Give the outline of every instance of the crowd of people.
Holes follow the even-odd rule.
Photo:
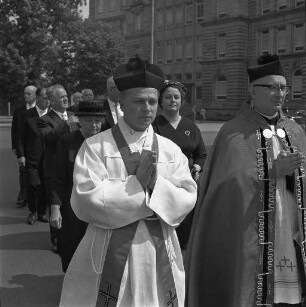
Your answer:
[[[17,207],[28,206],[27,224],[32,225],[38,221],[50,224],[50,242],[52,250],[59,254],[65,274],[60,300],[60,307],[108,306],[129,307],[252,307],[256,306],[303,307],[306,294],[306,255],[305,250],[306,234],[305,173],[306,135],[301,127],[282,113],[282,106],[290,89],[280,62],[277,56],[265,55],[258,60],[258,65],[248,68],[251,102],[244,104],[236,117],[223,125],[207,155],[201,132],[195,122],[179,114],[188,90],[182,83],[166,79],[161,69],[136,57],[119,66],[107,80],[106,99],[95,101],[92,89],[85,89],[72,95],[70,104],[67,93],[62,85],[53,85],[47,88],[25,87],[25,104],[15,110],[12,125],[12,148],[19,164],[20,191],[17,201]]]

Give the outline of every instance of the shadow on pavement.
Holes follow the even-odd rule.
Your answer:
[[[9,217],[1,216],[0,219],[0,225],[6,225],[17,224],[24,223],[26,222],[26,218],[22,216],[18,217]]]
[[[0,237],[0,250],[50,250],[49,241],[50,241],[49,237],[50,235],[49,231],[45,231],[41,232],[34,231],[32,232],[28,232],[20,233],[16,234],[4,235]],[[35,238],[35,240],[32,239]]]
[[[0,288],[1,303],[1,307],[53,307],[58,306],[60,298],[61,289],[63,280],[63,275],[48,276],[40,277],[36,275],[28,274],[22,274],[13,276],[9,283],[15,286],[15,288]]]

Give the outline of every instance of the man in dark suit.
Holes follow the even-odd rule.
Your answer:
[[[109,77],[107,80],[107,87],[106,98],[103,104],[103,107],[106,114],[104,121],[103,120],[101,131],[107,130],[117,123],[119,118],[123,116],[123,113],[120,107],[119,100],[120,93],[119,92],[114,82],[113,77]]]
[[[72,132],[61,137],[57,144],[57,152],[55,158],[55,172],[52,178],[52,192],[53,200],[51,208],[50,224],[59,230],[58,237],[58,242],[59,252],[62,262],[62,268],[65,273],[72,257],[79,243],[83,237],[87,228],[87,223],[78,219],[71,208],[70,199],[73,183],[73,171],[75,158],[81,145],[85,139],[94,135],[100,132],[104,114],[102,102],[89,102],[81,101],[78,110],[74,115],[78,116],[81,127],[79,130]]]
[[[36,102],[36,86],[27,86],[24,91],[24,98],[26,103],[22,105],[17,107],[14,111],[13,116],[11,130],[11,136],[12,150],[14,154],[16,154],[17,140],[18,134],[20,130],[21,122],[22,124],[23,113],[27,110],[34,107]],[[20,190],[18,196],[17,202],[17,206],[20,207],[26,206],[27,202],[27,195],[26,191],[27,181],[26,175],[25,162],[24,158],[20,160],[18,157],[19,171],[19,178]]]
[[[27,197],[29,210],[30,212],[27,218],[28,224],[33,225],[37,219],[38,220],[45,223],[49,221],[46,216],[46,210],[47,206],[45,189],[44,185],[43,164],[43,145],[41,135],[37,125],[37,119],[47,113],[49,105],[49,101],[46,94],[46,88],[39,88],[36,92],[36,107],[26,110],[23,114],[23,122],[21,126],[20,132],[17,137],[17,146],[16,151],[18,159],[24,158],[25,162],[28,183],[27,190]]]
[[[73,114],[66,111],[69,105],[67,94],[64,88],[60,85],[54,85],[47,91],[52,109],[38,120],[38,127],[41,133],[45,150],[44,155],[44,174],[47,197],[47,203],[50,210],[52,200],[51,189],[51,181],[55,165],[54,160],[56,152],[56,144],[61,136],[70,132],[78,129],[78,125],[75,121],[75,117],[71,116]],[[57,230],[50,225],[51,243],[51,248],[55,253],[57,250]]]

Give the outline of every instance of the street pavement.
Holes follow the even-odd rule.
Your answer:
[[[18,185],[18,169],[16,157],[11,152],[10,128],[1,126],[0,131],[0,289],[1,307],[53,307],[58,306],[63,277],[60,260],[59,256],[51,251],[49,245],[49,228],[48,224],[37,222],[32,226],[26,223],[26,217],[28,213],[27,208],[16,208],[16,201],[19,188]]]
[[[0,117],[0,298],[1,300],[0,307],[53,307],[58,306],[63,279],[63,275],[59,256],[50,250],[49,239],[49,225],[37,221],[33,226],[26,224],[26,219],[28,212],[28,208],[16,208],[17,195],[19,190],[18,177],[18,164],[16,159],[11,150],[11,140],[10,135],[11,117]],[[222,123],[203,123],[198,125],[202,133],[208,151]]]

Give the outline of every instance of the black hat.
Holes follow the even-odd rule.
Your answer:
[[[248,68],[248,73],[250,81],[250,83],[257,79],[270,75],[278,75],[286,77],[285,76],[282,67],[280,63],[279,58],[277,55],[272,55],[268,54],[260,57],[257,62],[258,66],[250,68]]]
[[[80,101],[79,103],[77,113],[76,111],[75,116],[80,116],[78,117],[87,116],[105,116],[106,114],[106,113],[103,107],[103,101],[91,101],[93,102]]]
[[[131,58],[127,64],[122,64],[115,70],[113,78],[116,85],[120,92],[129,89],[134,88],[141,87],[156,88],[158,91],[163,84],[165,78],[163,73],[159,66],[154,64],[150,64],[142,60],[137,56],[135,58]]]

